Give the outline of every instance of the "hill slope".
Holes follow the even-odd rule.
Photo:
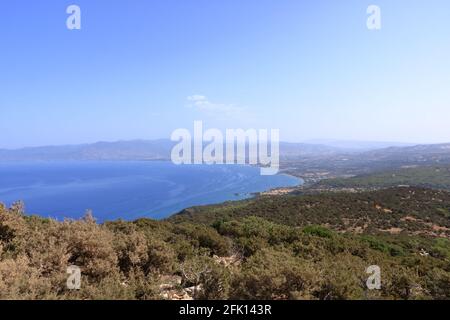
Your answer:
[[[290,196],[266,196],[245,201],[215,206],[197,207],[191,208],[169,218],[169,221],[176,222],[186,221],[209,224],[222,220],[239,219],[250,216],[258,216],[273,222],[298,227],[304,227],[312,224],[323,225],[338,231],[348,231],[367,234],[402,233],[409,235],[424,235],[450,238],[450,192],[419,188],[392,188],[372,192],[352,193],[337,193]]]
[[[59,222],[41,218],[24,216],[20,203],[9,209],[0,206],[0,299],[252,299],[450,299],[450,243],[449,239],[415,235],[395,235],[388,233],[381,235],[356,234],[352,232],[341,233],[322,226],[308,224],[307,220],[332,224],[333,228],[340,229],[337,224],[340,218],[321,210],[331,208],[320,204],[334,200],[325,195],[325,200],[315,197],[319,204],[315,209],[310,197],[304,203],[296,197],[279,199],[259,199],[230,206],[206,207],[196,213],[182,214],[167,221],[157,221],[142,219],[132,222],[116,221],[98,225],[89,214],[83,220]],[[448,204],[448,193],[435,194],[425,190],[406,190],[385,203],[392,203],[406,195],[412,208],[423,200],[438,195],[443,202],[439,206]],[[382,269],[382,286],[380,290],[368,290],[366,286],[366,267],[376,264]],[[81,290],[68,290],[66,286],[68,265],[77,265],[81,271]],[[345,217],[372,217],[388,214],[384,212],[364,212],[368,208],[364,202],[358,204],[362,212],[349,210]],[[334,199],[338,201],[338,212],[359,199],[342,197]],[[420,211],[416,214],[432,222],[437,216]],[[382,200],[381,195],[367,193],[361,200],[375,199]],[[305,218],[294,217],[292,227],[287,215],[300,212]],[[434,202],[430,202],[425,208],[434,208]],[[313,209],[308,213],[301,210]]]
[[[406,168],[384,172],[369,174],[348,178],[322,180],[311,188],[352,188],[367,189],[393,187],[404,185],[429,188],[450,190],[450,166],[446,165],[447,166],[430,166]]]

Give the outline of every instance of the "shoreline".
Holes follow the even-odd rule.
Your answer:
[[[27,197],[19,197],[0,199],[6,205],[10,205],[16,200],[23,200],[26,204],[31,203],[30,210],[26,215],[34,215],[39,212],[39,216],[45,218],[51,218],[56,220],[73,219],[78,220],[84,215],[81,213],[90,208],[94,210],[93,214],[97,217],[99,223],[121,219],[129,221],[134,221],[138,219],[145,218],[156,220],[162,220],[173,216],[189,208],[235,202],[248,200],[269,194],[278,194],[295,190],[304,184],[304,179],[282,171],[271,177],[279,176],[273,180],[265,180],[258,176],[255,181],[261,180],[262,182],[252,182],[253,178],[249,177],[245,180],[241,181],[237,178],[235,187],[226,189],[218,188],[217,192],[210,194],[199,195],[197,201],[186,202],[183,196],[175,196],[173,203],[166,208],[154,208],[150,205],[138,214],[136,212],[127,214],[128,210],[117,208],[117,212],[123,212],[123,215],[119,216],[113,212],[104,212],[101,207],[101,203],[95,209],[95,202],[85,204],[85,209],[80,209],[78,214],[71,212],[74,208],[67,210],[62,209],[58,210],[50,206],[49,210],[38,209]],[[119,161],[102,160],[100,161],[27,161],[26,164],[30,164],[34,163],[40,165],[44,162],[52,166],[52,164],[95,163],[99,164],[107,162],[114,163],[122,162],[141,163],[145,162],[152,163],[157,162],[170,164],[171,161],[156,159],[149,160]],[[256,166],[235,164],[236,167],[252,167],[256,169]],[[56,214],[53,213],[54,209],[60,212]],[[210,165],[204,164],[199,166],[205,167]],[[172,204],[180,203],[178,207]],[[21,165],[21,163],[15,163],[15,165]],[[122,189],[127,187],[122,185]],[[185,194],[189,195],[189,191]]]
[[[170,214],[164,218],[156,219],[154,220],[161,220],[170,219],[170,218],[183,213],[185,210],[189,210],[191,208],[199,207],[216,206],[231,202],[236,202],[247,201],[252,199],[256,199],[263,196],[276,196],[288,194],[295,191],[305,183],[304,179],[287,173],[281,172],[276,175],[284,175],[290,177],[295,178],[301,182],[295,186],[279,187],[268,189],[264,191],[259,192],[247,193],[249,196],[243,199],[228,200],[220,202],[200,205],[196,205],[183,208],[177,212]]]

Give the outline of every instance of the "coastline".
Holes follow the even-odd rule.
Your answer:
[[[283,175],[291,177],[299,180],[300,183],[298,185],[294,186],[280,187],[268,189],[268,190],[256,193],[257,196],[273,196],[290,194],[291,193],[298,190],[298,188],[299,188],[305,185],[305,180],[302,178],[288,173],[282,172],[277,175]]]
[[[198,205],[186,207],[179,211],[168,215],[166,217],[156,220],[164,220],[169,219],[177,215],[180,215],[192,208],[214,206],[219,206],[228,203],[236,203],[253,199],[264,196],[277,196],[289,194],[298,190],[298,188],[304,185],[305,181],[301,178],[285,172],[281,172],[276,175],[283,175],[291,177],[297,179],[300,183],[295,186],[291,186],[271,188],[264,191],[259,192],[247,193],[249,196],[242,199],[228,200],[220,202],[201,205]]]
[[[69,219],[79,219],[87,209],[92,209],[94,216],[101,222],[121,219],[132,221],[141,218],[160,220],[170,217],[186,209],[197,206],[218,205],[222,203],[246,200],[267,194],[278,193],[282,190],[294,190],[303,184],[303,179],[283,172],[266,179],[255,172],[253,174],[237,173],[236,179],[232,179],[235,169],[219,169],[215,175],[214,168],[205,170],[210,174],[199,176],[203,180],[195,182],[193,187],[204,186],[200,189],[191,191],[191,183],[186,175],[189,169],[180,171],[183,178],[179,181],[174,180],[171,184],[180,183],[177,192],[183,192],[178,195],[174,194],[169,198],[164,198],[167,192],[155,184],[141,184],[142,180],[136,183],[128,174],[130,168],[116,165],[120,163],[129,162],[133,164],[130,173],[135,174],[134,165],[142,162],[153,163],[170,164],[172,162],[163,160],[141,161],[64,161],[26,162],[42,181],[42,185],[38,188],[33,179],[29,179],[30,189],[25,193],[4,193],[0,200],[7,206],[18,200],[22,200],[28,209],[27,215],[37,213],[43,217],[51,217],[58,220]],[[16,171],[6,168],[2,169],[10,172],[9,179],[4,181],[4,189],[8,192],[8,185],[14,184],[24,173],[22,165],[17,163],[13,164],[9,163],[14,166]],[[112,201],[105,202],[106,194],[116,194]],[[196,180],[197,169],[194,169],[190,175],[192,179]],[[155,169],[143,173],[140,168],[137,174],[152,174]],[[234,182],[221,180],[224,174]],[[52,185],[55,176],[62,180]],[[102,165],[105,163],[113,164],[111,168]],[[46,177],[49,177],[50,184],[45,185]],[[109,181],[109,174],[113,174],[113,180]],[[117,183],[123,178],[119,175],[124,175],[124,182]],[[45,194],[46,198],[40,198],[40,194]],[[26,172],[33,172],[28,166]],[[69,164],[69,168],[65,170],[65,164]],[[163,178],[156,175],[155,180]],[[140,202],[132,203],[134,198]],[[244,165],[244,167],[252,167],[256,166]],[[80,178],[74,180],[74,175]],[[68,175],[70,180],[64,180]],[[88,170],[84,170],[86,163]],[[101,171],[94,169],[101,167]],[[200,175],[203,170],[197,171]],[[133,194],[129,191],[134,188]],[[171,175],[179,173],[175,171]],[[96,172],[102,173],[97,176]],[[238,168],[236,172],[242,171]],[[93,191],[86,194],[89,190]],[[34,201],[37,197],[38,202]],[[77,170],[72,172],[73,168]]]

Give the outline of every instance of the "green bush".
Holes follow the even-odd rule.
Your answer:
[[[318,270],[314,270],[311,265],[306,262],[294,257],[287,252],[282,252],[269,249],[263,249],[248,259],[242,267],[242,270],[233,277],[230,295],[231,299],[287,299],[296,296],[310,297],[312,285],[317,277]]]
[[[330,230],[324,227],[317,225],[310,225],[303,228],[303,233],[310,235],[319,237],[324,238],[333,238],[334,234],[333,231]]]
[[[400,246],[392,244],[389,243],[378,238],[376,238],[372,236],[364,236],[363,235],[362,240],[369,245],[369,247],[375,250],[387,253],[393,256],[400,256],[405,254],[405,253],[404,249]]]

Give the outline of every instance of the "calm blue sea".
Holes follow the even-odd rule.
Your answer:
[[[287,175],[261,176],[258,168],[248,166],[226,165],[185,165],[177,166],[169,162],[138,161],[134,162],[106,162],[45,162],[23,163],[0,163],[0,202],[10,205],[13,201],[24,200],[27,214],[36,214],[61,220],[65,218],[80,218],[87,209],[92,209],[95,217],[100,221],[119,219],[130,220],[142,217],[162,219],[189,206],[218,203],[229,200],[247,199],[253,193],[284,186],[294,186],[300,184],[301,180]]]

